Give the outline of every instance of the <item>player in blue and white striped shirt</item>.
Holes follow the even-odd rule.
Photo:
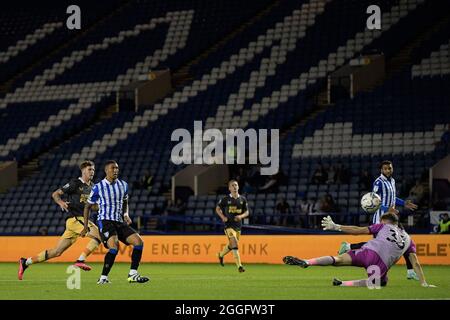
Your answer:
[[[119,169],[117,162],[113,160],[108,160],[105,165],[105,171],[106,175],[105,179],[94,185],[84,210],[84,216],[85,226],[87,226],[86,222],[88,221],[91,207],[98,202],[99,210],[97,221],[104,246],[110,250],[105,256],[104,265],[101,277],[97,283],[102,284],[109,283],[108,275],[114,263],[115,258],[118,252],[119,240],[127,245],[133,245],[132,259],[130,271],[128,275],[128,282],[144,283],[150,279],[140,276],[137,271],[142,256],[143,244],[143,240],[139,235],[130,225],[132,222],[128,213],[128,184],[124,181],[118,179]],[[83,236],[88,232],[87,228],[80,234]]]
[[[379,209],[375,213],[371,223],[376,224],[380,223],[380,217],[389,210],[390,206],[395,209],[396,204],[412,210],[419,208],[409,200],[406,201],[396,197],[396,191],[395,180],[392,176],[393,172],[393,165],[391,161],[386,160],[381,162],[380,167],[380,176],[375,181],[373,185],[373,192],[377,193],[382,198],[382,203]],[[360,249],[365,242],[350,245],[345,241],[341,246],[339,253],[342,253],[351,250]],[[407,279],[412,279],[419,280],[407,255],[405,259],[407,267]]]
[[[375,181],[373,185],[373,192],[377,193],[381,197],[382,201],[381,207],[375,213],[372,219],[372,223],[376,224],[380,223],[380,218],[384,213],[388,211],[389,207],[395,207],[397,205],[403,206],[411,210],[417,209],[417,205],[413,204],[410,200],[405,201],[397,197],[396,196],[396,191],[395,180],[392,176],[393,172],[393,167],[392,162],[387,160],[382,162],[380,166],[381,174]]]

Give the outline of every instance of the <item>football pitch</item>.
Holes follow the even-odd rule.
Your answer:
[[[174,300],[220,300],[259,299],[263,300],[336,299],[450,299],[450,266],[423,266],[428,283],[437,285],[437,288],[423,288],[415,280],[406,280],[406,270],[404,266],[395,266],[390,270],[388,286],[375,291],[364,288],[334,287],[330,284],[334,276],[346,280],[365,278],[365,270],[353,267],[319,267],[303,269],[294,266],[255,264],[246,265],[246,273],[238,273],[234,265],[228,263],[224,268],[217,264],[142,264],[139,270],[141,274],[150,277],[150,282],[143,284],[131,284],[126,281],[129,263],[116,263],[110,274],[111,285],[97,285],[96,282],[102,270],[102,264],[92,264],[93,270],[88,272],[80,271],[80,289],[67,289],[67,279],[71,274],[66,273],[69,263],[47,263],[31,266],[26,272],[22,281],[17,280],[17,263],[0,263],[0,299],[52,299],[89,300],[93,299]]]

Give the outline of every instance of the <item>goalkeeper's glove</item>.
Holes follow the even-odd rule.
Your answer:
[[[329,230],[333,231],[333,230],[337,231],[341,231],[341,225],[334,223],[331,217],[329,216],[323,218],[321,224],[323,228],[323,230]]]

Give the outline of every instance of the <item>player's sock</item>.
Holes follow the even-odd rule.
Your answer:
[[[365,242],[359,242],[361,243],[350,244],[350,249],[353,250],[359,249],[365,244],[367,243]]]
[[[232,251],[232,253],[234,257],[236,264],[238,268],[241,266],[242,266],[239,252],[237,248],[233,248]]]
[[[132,260],[130,270],[136,270],[138,269],[141,258],[142,257],[143,245],[138,245],[140,246],[134,246],[131,259]]]
[[[323,257],[315,258],[307,260],[306,261],[310,266],[315,265],[325,266],[330,265],[334,265],[335,261],[335,258],[332,256],[325,256]]]
[[[116,249],[109,249],[108,253],[105,255],[104,262],[103,270],[102,272],[102,276],[107,276],[109,273],[114,263],[118,250]]]
[[[47,250],[43,250],[45,251],[40,252],[37,256],[31,257],[27,259],[26,264],[27,266],[32,264],[35,263],[40,263],[45,261],[49,259],[48,258]]]
[[[367,279],[362,279],[364,280],[358,280],[342,281],[342,284],[341,282],[340,286],[363,287],[367,287]]]
[[[406,263],[406,268],[407,266],[408,272],[410,270],[414,271],[412,264],[409,258],[409,254],[404,254],[404,258]]]
[[[135,269],[130,269],[129,274],[129,276],[133,276],[133,275],[137,274],[137,270]]]
[[[223,257],[231,251],[230,247],[229,246],[225,246],[220,253],[219,253],[221,257]]]
[[[85,261],[88,256],[99,246],[99,244],[98,240],[94,239],[92,239],[88,244],[78,259],[78,261]]]

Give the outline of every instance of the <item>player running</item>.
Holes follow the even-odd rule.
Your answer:
[[[393,165],[391,161],[384,160],[386,161],[381,162],[380,167],[381,174],[375,181],[373,185],[373,192],[377,193],[382,198],[382,205],[375,213],[371,222],[374,224],[380,223],[380,217],[391,207],[395,207],[397,205],[403,206],[411,210],[415,210],[419,207],[409,200],[406,201],[396,197],[396,192],[395,179],[392,177],[393,173]],[[420,280],[413,268],[412,263],[409,259],[408,255],[404,256],[407,268],[407,279]],[[346,252],[352,249],[360,249],[365,243],[365,242],[354,244],[350,244],[346,242],[343,242],[339,250],[339,254]]]
[[[105,256],[103,270],[100,278],[96,284],[106,284],[110,283],[108,275],[114,263],[118,251],[119,241],[127,245],[131,244],[134,246],[131,258],[132,259],[131,266],[128,276],[128,282],[133,283],[143,283],[149,281],[149,278],[140,276],[137,271],[142,256],[143,246],[143,240],[135,230],[129,226],[132,222],[129,216],[128,209],[128,185],[125,181],[118,179],[119,169],[117,162],[113,160],[108,160],[104,167],[106,175],[105,179],[94,185],[88,200],[84,209],[84,221],[88,221],[91,208],[97,202],[99,206],[98,223],[103,244],[109,251]],[[89,231],[86,227],[81,233],[82,237]]]
[[[368,279],[344,281],[337,279],[333,279],[333,286],[339,286],[370,287],[378,284],[382,286],[386,286],[388,281],[387,272],[399,259],[404,254],[408,255],[423,287],[434,287],[436,286],[427,284],[422,268],[416,255],[416,248],[414,243],[406,232],[398,224],[398,217],[394,208],[390,208],[388,212],[382,215],[380,219],[381,223],[375,224],[368,227],[346,226],[335,224],[332,220],[330,216],[323,218],[322,225],[324,230],[333,230],[355,235],[362,234],[372,234],[377,236],[363,245],[360,249],[352,250],[338,256],[326,256],[304,260],[289,256],[283,258],[284,263],[291,265],[295,265],[305,268],[318,265],[323,266],[333,265],[334,266],[355,266],[365,268],[369,277]],[[376,271],[380,277],[377,277]]]
[[[22,281],[24,272],[31,264],[40,263],[59,256],[71,246],[77,240],[85,226],[82,217],[85,204],[90,193],[93,183],[92,181],[95,173],[95,164],[91,161],[83,161],[79,167],[81,171],[81,177],[72,180],[60,188],[53,192],[52,197],[55,202],[59,205],[62,211],[67,213],[66,222],[66,229],[55,248],[42,251],[37,256],[26,258],[20,258],[19,263],[18,278]],[[91,270],[91,267],[85,263],[85,259],[96,249],[101,242],[99,231],[94,222],[88,221],[87,234],[92,239],[87,246],[74,265],[86,271]],[[67,196],[67,202],[61,199],[62,194]]]
[[[246,272],[242,265],[238,248],[238,243],[241,235],[242,219],[249,217],[248,204],[246,198],[238,194],[239,186],[237,180],[229,180],[228,186],[230,194],[221,199],[216,207],[216,212],[224,223],[225,224],[224,231],[228,239],[229,244],[223,248],[223,250],[217,254],[220,264],[224,267],[223,257],[231,251],[233,254],[239,272]]]

